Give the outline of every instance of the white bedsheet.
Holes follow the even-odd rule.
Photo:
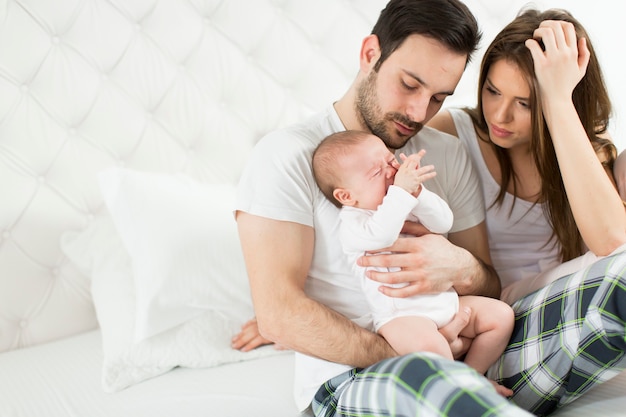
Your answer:
[[[102,348],[99,330],[46,344],[0,354],[0,417],[177,417],[299,417],[292,397],[293,375],[293,354],[288,352],[274,356],[205,369],[177,369],[114,394],[106,394],[101,387]],[[605,417],[625,416],[626,406],[626,373],[622,373],[569,406],[552,415],[560,417],[586,417],[594,415]]]
[[[101,381],[102,353],[100,332],[94,331],[70,338],[38,346],[7,352],[0,355],[0,417],[169,417],[175,416],[196,417],[295,417],[299,415],[291,396],[293,383],[293,354],[289,353],[207,369],[177,369],[114,394],[107,394],[102,390]],[[593,415],[608,417],[624,416],[626,408],[626,373],[622,373],[565,409],[552,415],[562,417],[587,417]]]
[[[297,417],[298,413],[291,395],[293,380],[293,354],[287,353],[258,360],[236,363],[209,369],[176,369],[164,375],[148,380],[115,394],[107,394],[103,392],[100,381],[102,361],[101,339],[98,331],[92,331],[78,336],[47,344],[0,354],[0,417],[171,417],[175,416],[196,417]]]

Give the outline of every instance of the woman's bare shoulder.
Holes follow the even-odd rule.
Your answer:
[[[458,135],[455,124],[449,111],[444,109],[443,109],[435,115],[427,124],[429,126],[443,132],[447,133],[456,137],[458,137]]]

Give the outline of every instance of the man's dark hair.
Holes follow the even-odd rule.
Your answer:
[[[417,34],[429,37],[445,45],[452,51],[467,55],[469,63],[472,55],[477,49],[482,35],[478,27],[477,21],[466,5],[458,0],[391,0],[381,12],[372,32],[379,40],[381,55],[374,68],[377,72],[381,65],[404,41],[410,35]]]

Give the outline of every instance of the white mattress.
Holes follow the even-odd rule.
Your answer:
[[[46,344],[0,354],[0,417],[169,417],[176,416],[193,417],[197,416],[232,417],[299,417],[292,397],[293,375],[293,354],[288,352],[260,359],[230,364],[208,369],[177,369],[114,394],[103,393],[100,380],[102,360],[101,337],[97,330],[74,337]],[[560,417],[587,417],[595,414],[604,417],[624,416],[626,408],[626,373],[622,373],[569,406],[552,415]]]
[[[230,417],[294,417],[299,415],[292,398],[293,374],[293,354],[289,353],[207,369],[176,369],[164,375],[148,380],[115,394],[107,394],[102,391],[100,378],[102,361],[101,339],[99,332],[95,331],[52,343],[0,354],[0,417],[169,417],[178,416],[193,417],[197,416]]]

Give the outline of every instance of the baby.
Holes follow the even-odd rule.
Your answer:
[[[369,133],[357,131],[346,131],[330,135],[319,144],[313,155],[313,172],[319,187],[326,197],[340,209],[340,229],[339,238],[363,290],[372,314],[374,329],[401,355],[419,351],[430,351],[453,360],[449,344],[437,329],[448,323],[461,307],[471,306],[472,315],[468,326],[461,332],[461,336],[473,340],[464,361],[482,374],[503,352],[512,332],[514,316],[511,308],[505,303],[495,299],[477,296],[460,296],[451,288],[446,292],[402,298],[388,297],[379,291],[380,284],[366,277],[365,269],[356,265],[356,259],[365,253],[380,252],[394,243],[400,235],[405,220],[417,221],[433,233],[445,234],[449,231],[453,222],[453,215],[446,202],[422,184],[436,175],[433,166],[419,166],[425,151],[407,156],[400,153],[401,165],[381,139]],[[493,382],[500,394],[510,396],[512,391]]]

